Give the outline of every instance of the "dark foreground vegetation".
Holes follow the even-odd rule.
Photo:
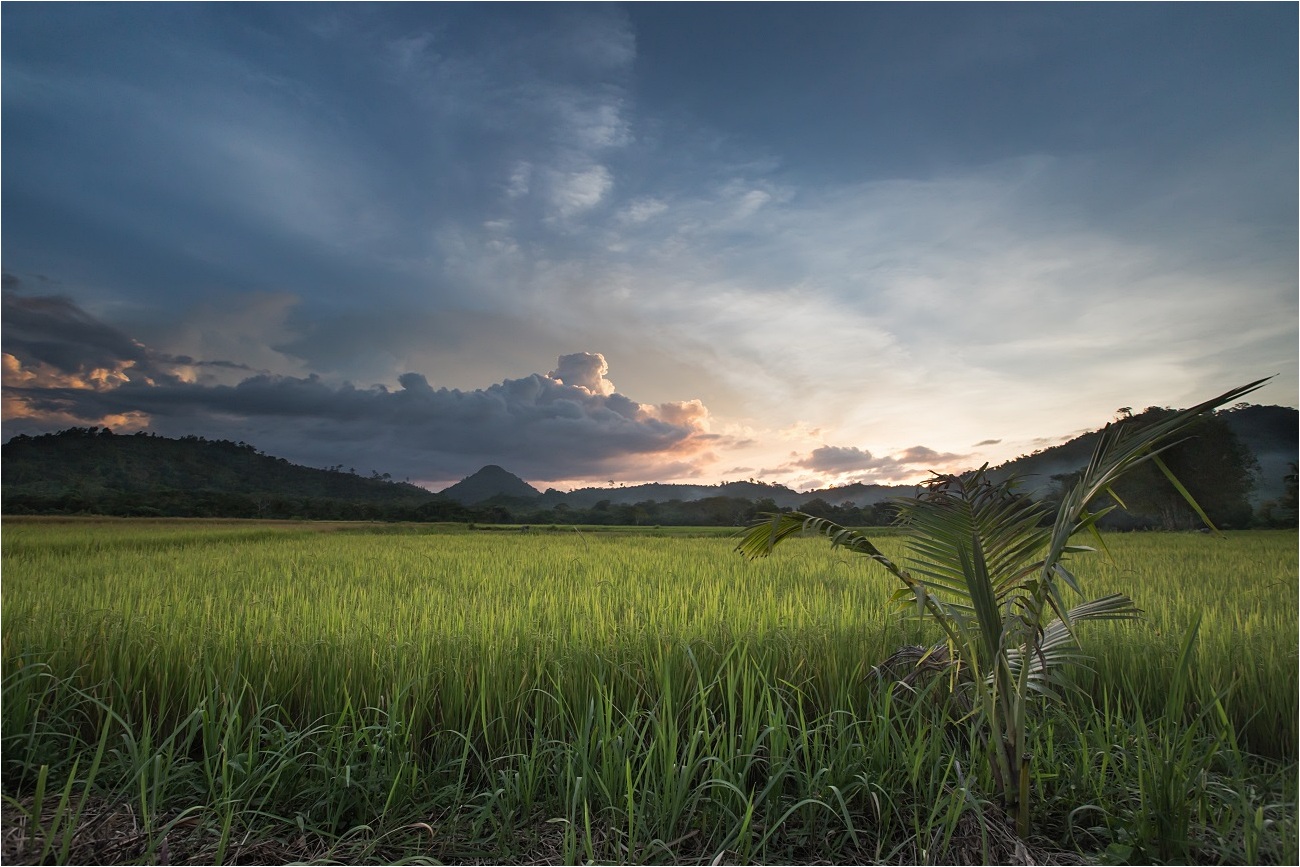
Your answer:
[[[750,647],[722,659],[701,643],[674,662],[694,684],[683,696],[626,682],[655,674],[617,663],[587,662],[606,682],[576,704],[542,684],[511,715],[471,718],[465,731],[430,726],[418,696],[405,694],[305,721],[260,679],[201,673],[195,702],[160,719],[109,684],[89,688],[34,664],[8,678],[8,700],[36,706],[6,740],[7,753],[21,753],[28,738],[41,747],[24,771],[9,761],[2,856],[7,864],[560,863],[964,863],[1295,864],[1297,859],[1295,766],[1244,752],[1211,689],[1193,681],[1182,688],[1205,712],[1166,707],[1149,716],[1125,687],[1098,690],[1095,707],[1072,703],[1042,716],[1025,745],[1035,755],[1033,835],[1020,841],[1011,818],[989,795],[994,782],[977,770],[979,748],[950,726],[954,711],[928,694],[910,695],[879,685],[857,691],[850,709],[803,686],[771,682],[772,645]]]

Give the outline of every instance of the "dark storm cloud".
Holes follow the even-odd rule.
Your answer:
[[[5,350],[23,359],[50,365],[63,373],[78,372],[86,368],[111,367],[123,361],[143,362],[148,354],[146,349],[123,333],[93,318],[69,299],[57,296],[25,297],[7,290],[3,296],[2,316],[4,325],[3,341]],[[22,285],[18,278],[5,274],[6,290]]]
[[[169,366],[206,366],[249,371],[248,365],[226,360],[199,360],[187,355],[171,355],[154,351],[120,330],[94,317],[71,300],[61,296],[31,296],[18,293],[26,286],[23,280],[7,273],[0,310],[3,320],[3,352],[13,356],[24,369],[44,368],[60,375],[83,377],[94,371],[119,371],[131,368],[137,376],[170,380],[174,375]]]
[[[168,434],[202,432],[252,441],[271,453],[306,461],[320,456],[330,463],[381,464],[396,475],[424,479],[453,479],[488,462],[503,464],[534,479],[576,478],[639,462],[654,466],[681,465],[719,438],[705,431],[706,410],[697,400],[646,406],[618,393],[605,375],[609,366],[599,353],[576,353],[559,357],[555,372],[510,379],[480,390],[434,388],[423,374],[410,371],[399,377],[399,388],[331,383],[314,374],[304,377],[258,374],[230,386],[188,381],[167,369],[168,365],[243,367],[234,363],[158,354],[62,298],[6,298],[5,350],[12,358],[5,372],[11,427],[26,429],[46,419],[96,421],[107,418],[147,419],[148,428]],[[33,371],[44,364],[72,377],[39,376]],[[114,372],[112,377],[84,375],[95,368]],[[250,430],[265,432],[254,440]]]
[[[318,377],[254,376],[232,386],[211,386],[175,381],[154,385],[133,382],[108,390],[10,387],[34,413],[71,415],[89,419],[140,412],[150,417],[151,427],[173,431],[258,426],[274,421],[279,432],[278,453],[298,451],[287,444],[295,437],[318,431],[329,438],[385,444],[370,459],[412,477],[454,475],[477,468],[478,461],[500,463],[536,478],[553,479],[580,476],[609,461],[649,455],[689,455],[711,438],[694,424],[662,421],[656,408],[645,407],[620,394],[595,394],[536,373],[478,390],[434,389],[420,373],[403,374],[400,389],[327,384]]]

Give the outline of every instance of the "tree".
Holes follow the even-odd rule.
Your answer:
[[[1290,472],[1284,476],[1285,491],[1283,497],[1278,501],[1279,509],[1292,525],[1296,521],[1298,501],[1298,493],[1300,493],[1300,470],[1295,462],[1289,464]]]
[[[1282,497],[1262,503],[1259,510],[1260,519],[1266,526],[1277,527],[1295,527],[1300,510],[1300,470],[1295,462],[1290,462],[1288,466],[1290,471],[1283,476],[1284,491]]]
[[[899,595],[921,615],[934,620],[946,637],[919,660],[950,667],[972,711],[963,717],[978,727],[996,790],[1006,808],[1016,815],[1017,834],[1025,838],[1029,831],[1029,755],[1026,749],[1031,695],[1055,695],[1061,665],[1081,658],[1074,627],[1086,620],[1137,618],[1141,613],[1126,594],[1114,594],[1069,606],[1065,592],[1082,595],[1078,581],[1067,567],[1068,557],[1093,550],[1070,541],[1084,530],[1097,534],[1097,521],[1114,505],[1090,512],[1090,505],[1134,469],[1152,463],[1173,478],[1161,456],[1201,417],[1263,385],[1263,379],[1145,425],[1124,418],[1102,429],[1090,462],[1051,514],[1046,506],[1017,493],[1015,479],[994,483],[984,468],[968,475],[938,475],[915,497],[897,501],[902,525],[908,535],[909,563],[906,568],[891,561],[861,533],[800,512],[778,514],[749,529],[736,548],[748,557],[767,556],[780,541],[805,532],[816,533],[879,564],[903,585]],[[1174,486],[1203,514],[1184,487],[1174,479]]]
[[[1164,465],[1176,477],[1215,524],[1227,527],[1249,526],[1252,514],[1249,498],[1258,470],[1258,462],[1232,430],[1225,419],[1215,414],[1207,414],[1189,425],[1180,441],[1170,446],[1163,455]],[[1157,465],[1149,464],[1135,469],[1112,489],[1116,500],[1125,511],[1147,517],[1167,530],[1188,529],[1197,526],[1199,518],[1182,494]],[[1174,415],[1174,410],[1152,407],[1132,419],[1138,424],[1155,424]]]
[[[803,514],[826,519],[831,518],[834,508],[830,503],[821,498],[814,498],[805,502],[801,510]]]

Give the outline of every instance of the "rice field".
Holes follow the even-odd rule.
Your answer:
[[[8,863],[101,860],[141,863],[399,862],[898,863],[1004,862],[1016,854],[970,734],[929,702],[909,701],[870,673],[899,646],[937,640],[930,628],[898,616],[887,576],[815,539],[794,540],[766,561],[744,561],[725,535],[681,532],[472,531],[457,527],[6,519],[3,530],[3,854]],[[1124,590],[1148,613],[1144,624],[1091,623],[1083,639],[1096,660],[1061,707],[1046,708],[1033,737],[1034,853],[1137,863],[1296,863],[1298,540],[1292,531],[1108,536],[1109,554],[1074,561],[1089,596]],[[1187,706],[1167,706],[1180,642],[1198,615],[1201,623]],[[900,558],[903,545],[884,531],[880,547]]]

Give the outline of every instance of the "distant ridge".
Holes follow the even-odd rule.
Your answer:
[[[260,452],[252,444],[192,436],[170,438],[144,433],[114,435],[109,428],[73,428],[58,433],[13,437],[1,448],[5,497],[21,494],[54,497],[67,495],[98,496],[106,494],[144,495],[167,491],[254,495],[276,495],[358,502],[430,501],[435,496],[425,488],[391,480],[390,475],[374,472],[368,477],[338,467],[323,469],[306,467]]]
[[[779,508],[801,508],[816,499],[831,505],[851,504],[862,508],[895,498],[913,496],[919,488],[910,484],[887,485],[858,483],[800,492],[779,484],[737,480],[716,485],[653,483],[615,487],[584,487],[565,492],[548,488],[544,494],[499,466],[491,465],[443,491],[442,495],[468,506],[497,496],[538,501],[539,507],[550,508],[560,505],[587,510],[602,502],[614,505],[675,501],[692,502],[715,497],[728,497],[755,501],[770,500]],[[1251,405],[1220,411],[1220,415],[1260,463],[1260,472],[1250,498],[1253,506],[1283,495],[1283,478],[1290,463],[1297,460],[1297,430],[1300,412],[1291,407]],[[1052,475],[1080,470],[1087,462],[1099,434],[1095,430],[1030,455],[1023,455],[991,468],[994,477],[1019,476],[1026,491],[1039,497],[1049,489]]]
[[[534,498],[540,496],[540,492],[521,479],[497,465],[488,465],[466,478],[440,492],[442,496],[467,506],[476,504],[495,497]]]
[[[506,515],[562,524],[584,511],[591,520],[619,515],[627,523],[640,522],[637,514],[660,512],[650,523],[683,523],[747,519],[737,502],[752,504],[758,513],[786,508],[804,509],[816,514],[847,514],[844,507],[871,509],[892,498],[915,495],[914,485],[853,484],[799,492],[778,484],[740,480],[711,485],[662,483],[540,491],[498,465],[490,465],[437,494],[372,470],[368,477],[338,466],[325,469],[303,467],[260,452],[253,445],[191,436],[173,439],[146,433],[119,435],[91,426],[35,436],[17,435],[3,445],[2,507],[6,514],[105,514],[129,516],[209,516],[367,520],[467,521],[481,519],[503,522]],[[1300,413],[1292,407],[1243,405],[1217,413],[1260,466],[1248,504],[1256,510],[1294,495],[1287,479],[1299,457]],[[1031,497],[1050,494],[1054,476],[1074,472],[1085,464],[1099,433],[1094,431],[991,468],[994,477],[1019,476]],[[656,511],[650,505],[678,506]]]
[[[711,486],[686,484],[652,483],[613,488],[589,487],[566,492],[549,489],[542,495],[542,504],[550,506],[562,503],[574,508],[590,508],[603,501],[613,504],[633,504],[647,501],[666,502],[675,500],[690,502],[716,497],[729,497],[753,501],[770,500],[779,508],[800,508],[816,498],[836,506],[848,501],[857,506],[868,506],[896,497],[913,495],[917,487],[910,485],[876,485],[858,484],[799,492],[782,485],[758,482],[736,481]]]

